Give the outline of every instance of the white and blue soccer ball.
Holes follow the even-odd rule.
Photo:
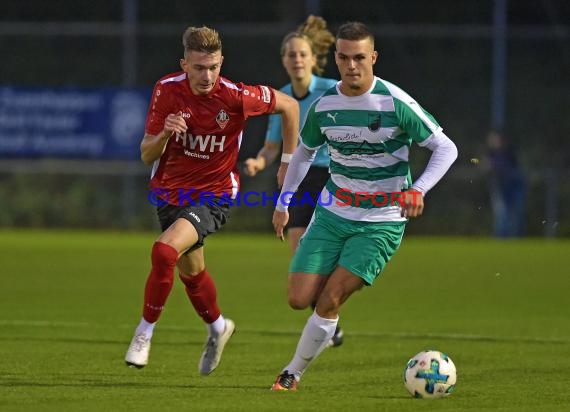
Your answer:
[[[404,373],[404,380],[405,386],[412,396],[419,398],[439,398],[448,396],[454,391],[457,378],[456,367],[450,357],[444,353],[436,350],[426,350],[417,354],[408,361]]]

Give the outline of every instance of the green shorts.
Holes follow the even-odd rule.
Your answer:
[[[367,285],[371,285],[378,276],[399,247],[404,233],[405,222],[359,222],[346,219],[336,215],[322,207],[317,206],[313,219],[303,237],[289,267],[289,273],[295,273],[299,272],[326,275],[330,275],[338,265],[343,267],[363,279]]]

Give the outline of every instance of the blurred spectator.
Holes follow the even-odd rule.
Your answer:
[[[524,177],[519,166],[514,148],[507,140],[504,135],[492,129],[487,136],[487,146],[486,161],[490,174],[490,192],[494,218],[494,235],[501,238],[522,236],[524,232],[524,218],[526,194],[526,186]]]

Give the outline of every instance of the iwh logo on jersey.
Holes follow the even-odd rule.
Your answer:
[[[380,129],[381,125],[381,117],[379,113],[369,113],[368,116],[368,129],[372,132],[376,132]]]
[[[200,152],[223,152],[226,136],[206,135],[194,135],[187,133],[182,134],[178,133],[176,136],[176,142],[181,141],[185,151],[194,151],[198,150]],[[193,155],[189,154],[187,155],[191,156]]]
[[[216,121],[220,128],[223,129],[224,129],[228,122],[229,122],[230,118],[226,111],[222,109],[221,109],[216,117]]]

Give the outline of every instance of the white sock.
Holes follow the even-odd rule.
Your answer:
[[[226,324],[225,320],[221,314],[218,319],[217,319],[212,323],[207,325],[208,329],[208,335],[212,337],[216,337],[223,333],[225,329]]]
[[[147,322],[144,318],[141,318],[141,320],[136,330],[135,334],[143,333],[148,336],[147,337],[151,338],[153,333],[154,328],[156,324],[156,321],[155,323],[151,323]]]
[[[301,376],[313,360],[317,358],[332,337],[338,323],[338,317],[335,319],[328,319],[320,317],[315,311],[308,319],[298,343],[294,357],[288,365],[283,369],[295,375],[296,379],[299,380]]]

